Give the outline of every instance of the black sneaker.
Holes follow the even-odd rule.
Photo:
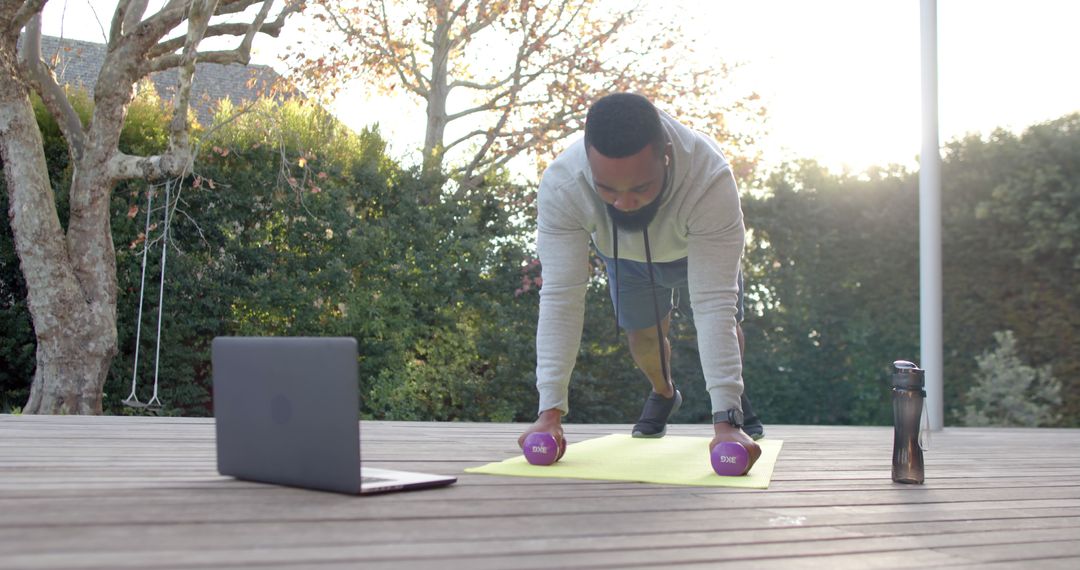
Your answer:
[[[742,430],[755,441],[764,437],[764,428],[760,419],[753,410],[749,400],[744,392],[741,398],[741,404],[744,417]]]
[[[638,438],[660,438],[665,435],[668,419],[680,408],[682,401],[681,393],[676,389],[673,397],[668,399],[652,390],[645,403],[641,416],[633,428],[631,437]]]

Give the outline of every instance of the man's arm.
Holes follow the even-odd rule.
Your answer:
[[[581,340],[588,273],[588,232],[570,207],[568,193],[561,188],[545,186],[546,180],[541,183],[538,201],[538,228],[537,249],[541,264],[540,307],[536,339],[537,361],[536,370],[540,412],[555,408],[563,414],[568,412],[568,386]]]
[[[688,223],[688,280],[703,372],[714,412],[726,411],[731,408],[741,408],[742,380],[742,366],[736,330],[737,279],[744,243],[744,228],[738,193],[730,168],[725,167],[713,176],[711,183],[693,210]]]
[[[736,330],[737,278],[744,246],[745,232],[737,188],[730,168],[725,166],[717,175],[694,210],[689,223],[689,244],[688,277],[702,367],[714,413],[741,407],[742,381],[742,360]],[[738,442],[746,448],[749,455],[748,471],[762,454],[759,445],[740,429],[725,422],[714,423],[714,437],[710,443],[710,450],[721,442]]]
[[[537,249],[541,264],[540,307],[536,340],[537,362],[536,371],[539,396],[539,417],[518,439],[519,446],[523,446],[525,437],[534,432],[548,432],[560,442],[560,458],[566,446],[560,419],[569,410],[568,401],[569,382],[579,348],[583,325],[585,298],[588,276],[588,245],[589,235],[583,224],[568,211],[566,193],[551,185],[551,179],[546,176],[541,185],[538,200],[538,228]]]

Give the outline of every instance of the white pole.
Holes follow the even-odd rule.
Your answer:
[[[941,216],[941,161],[938,129],[937,0],[921,0],[921,67],[922,89],[922,147],[920,157],[919,193],[920,229],[920,327],[921,365],[925,372],[929,428],[936,431],[944,428],[943,384]]]

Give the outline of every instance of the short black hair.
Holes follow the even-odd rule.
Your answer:
[[[586,118],[584,141],[587,148],[591,146],[604,156],[611,158],[622,158],[636,154],[651,143],[658,152],[663,149],[666,139],[656,107],[645,97],[632,93],[613,93],[605,96],[594,102],[588,111]]]

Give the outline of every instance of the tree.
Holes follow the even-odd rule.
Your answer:
[[[965,426],[1014,426],[1035,427],[1051,425],[1061,418],[1054,412],[1061,403],[1061,383],[1053,377],[1050,366],[1034,368],[1024,363],[1020,358],[1016,338],[1012,331],[994,332],[997,348],[992,352],[988,351],[976,358],[978,370],[974,383],[967,393],[967,404],[961,417]]]
[[[107,54],[95,86],[92,118],[84,124],[40,54],[42,0],[0,0],[0,143],[14,244],[25,283],[36,339],[36,368],[25,413],[102,413],[102,387],[117,346],[116,309],[117,292],[116,261],[110,225],[110,197],[115,185],[121,180],[178,177],[190,172],[193,154],[188,117],[191,82],[196,62],[247,63],[253,38],[259,32],[275,36],[295,6],[287,2],[272,22],[268,22],[275,0],[170,0],[156,13],[146,16],[147,0],[120,0],[111,20]],[[157,155],[141,156],[122,153],[117,146],[135,84],[152,73],[177,68],[179,79],[166,150]],[[65,225],[61,223],[55,191],[51,185],[41,135],[31,103],[31,92],[39,95],[63,134],[73,168],[67,195],[69,210]],[[203,39],[212,37],[240,38],[239,45],[232,50],[198,51]]]
[[[770,191],[743,200],[748,228],[747,251],[743,266],[746,280],[746,358],[744,374],[750,396],[766,422],[846,424],[884,424],[891,421],[887,385],[889,364],[898,358],[913,359],[918,352],[917,237],[912,220],[918,218],[914,176],[899,169],[877,169],[863,176],[834,174],[814,162],[806,161],[778,168],[763,185]]]
[[[645,30],[635,30],[635,21],[643,12],[636,7],[605,10],[592,0],[416,0],[394,4],[385,0],[318,0],[316,18],[337,34],[320,47],[312,40],[300,45],[292,57],[302,63],[300,80],[312,87],[331,91],[352,78],[370,78],[385,92],[401,90],[426,102],[427,115],[423,152],[425,173],[441,171],[450,152],[460,157],[460,164],[448,172],[461,183],[460,194],[477,185],[487,171],[503,167],[519,156],[532,153],[542,165],[562,139],[581,130],[589,103],[602,91],[640,91],[670,113],[715,136],[728,150],[735,146],[738,165],[745,171],[755,163],[748,149],[753,137],[729,131],[726,118],[734,111],[763,114],[755,93],[738,98],[727,92],[729,67],[716,61],[694,69],[691,47],[675,24],[657,19],[659,12],[651,14]],[[454,130],[451,125],[469,125]]]
[[[993,331],[1013,330],[1023,354],[1036,369],[1050,364],[1062,384],[1062,425],[1075,426],[1080,422],[1080,355],[1075,349],[1080,339],[1080,245],[1077,241],[1080,215],[1080,114],[1073,113],[1015,133],[1002,129],[983,137],[971,136],[946,144],[943,166],[943,250],[946,377],[957,381],[945,383],[946,402],[963,402],[971,379],[978,376],[975,358],[994,342]],[[962,417],[963,409],[957,409],[954,416]]]

